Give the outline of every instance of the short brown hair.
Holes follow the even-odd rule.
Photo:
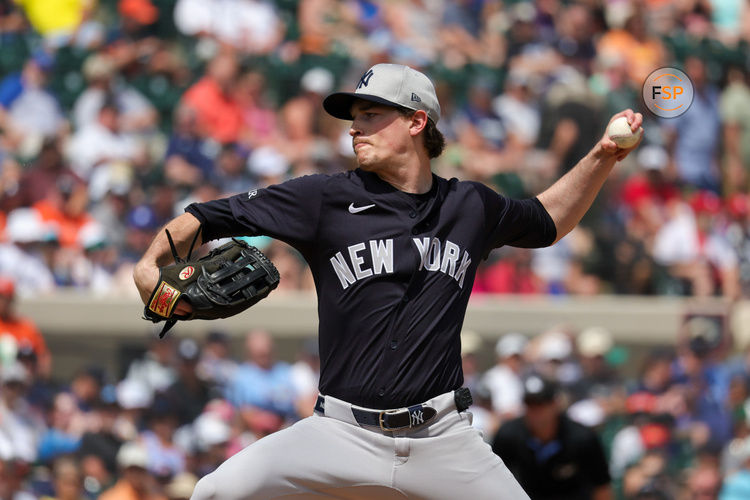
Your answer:
[[[439,157],[442,153],[446,144],[445,139],[443,135],[432,120],[428,118],[428,122],[423,131],[423,137],[424,145],[430,159]],[[399,112],[404,116],[409,117],[413,116],[416,111],[403,107],[398,107]]]

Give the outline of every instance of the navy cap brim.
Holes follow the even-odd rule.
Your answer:
[[[351,108],[355,100],[359,99],[393,107],[400,107],[402,106],[378,96],[366,94],[349,92],[340,92],[329,95],[323,100],[323,107],[325,111],[335,118],[346,120],[353,120],[351,113]]]

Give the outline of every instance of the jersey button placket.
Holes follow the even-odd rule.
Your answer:
[[[411,219],[415,219],[419,216],[419,212],[416,209],[412,208],[409,210],[408,215]],[[415,225],[411,230],[411,235],[416,235],[420,233],[419,225]]]

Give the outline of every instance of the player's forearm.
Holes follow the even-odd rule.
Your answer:
[[[151,244],[133,270],[133,278],[144,302],[148,299],[158,280],[158,268],[171,263],[173,258],[169,243],[164,229],[169,230],[178,253],[181,256],[185,256],[194,237],[200,226],[198,219],[191,214],[185,213],[172,220],[163,228],[159,230]]]
[[[165,230],[169,231],[179,255],[185,256],[199,228],[200,223],[196,217],[189,213],[184,213],[170,221],[166,226],[159,231],[140,261],[159,266],[163,266],[169,264],[173,261],[173,257]]]
[[[556,242],[570,232],[578,223],[590,207],[617,160],[616,155],[605,151],[599,143],[598,143],[576,166],[549,188],[539,195],[538,198],[553,219],[557,230]]]

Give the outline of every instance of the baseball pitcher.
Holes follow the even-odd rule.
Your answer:
[[[351,121],[350,135],[359,168],[333,175],[311,175],[219,200],[193,204],[166,226],[173,242],[161,231],[136,267],[134,278],[148,311],[150,303],[164,308],[152,312],[157,320],[187,318],[196,314],[195,307],[225,307],[206,298],[246,286],[253,288],[240,303],[268,294],[278,280],[261,256],[254,257],[253,276],[241,275],[242,285],[233,287],[210,277],[217,273],[215,263],[190,293],[162,295],[164,287],[179,289],[179,273],[191,274],[183,262],[170,274],[159,271],[177,255],[185,255],[198,231],[203,242],[238,235],[266,235],[285,241],[301,252],[313,273],[318,299],[321,372],[315,414],[246,448],[198,482],[192,499],[348,498],[395,499],[524,499],[528,497],[501,460],[471,425],[470,395],[462,385],[460,332],[478,264],[491,250],[502,246],[543,247],[555,243],[576,225],[591,204],[613,166],[638,145],[619,149],[605,134],[575,168],[536,198],[512,201],[479,183],[440,178],[431,172],[430,160],[441,154],[445,141],[436,127],[441,112],[432,82],[423,74],[406,66],[379,63],[368,70],[356,84],[355,92],[331,94],[322,105],[334,117]],[[627,109],[612,118],[626,117],[634,131],[640,128],[642,116]],[[243,266],[229,264],[231,274]],[[203,294],[212,285],[217,292]],[[167,282],[165,275],[178,277]]]

